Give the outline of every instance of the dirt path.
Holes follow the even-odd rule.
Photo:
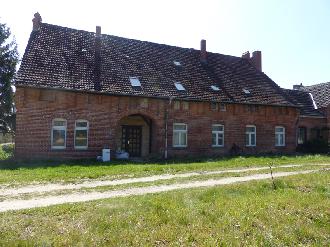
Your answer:
[[[61,190],[72,190],[86,188],[93,188],[103,186],[111,186],[143,182],[152,182],[162,180],[167,180],[175,178],[186,178],[194,176],[209,175],[221,174],[226,173],[233,173],[253,171],[267,170],[270,168],[265,166],[266,167],[256,167],[236,169],[220,170],[215,171],[195,172],[176,174],[165,174],[145,177],[124,179],[112,180],[94,180],[86,181],[78,183],[62,184],[58,183],[52,183],[36,185],[27,185],[23,187],[8,188],[4,185],[0,187],[0,196],[13,196],[21,194],[34,193],[41,193],[54,191]],[[295,165],[285,165],[273,167],[273,169],[280,168],[284,168],[301,167],[305,165]]]
[[[44,197],[25,200],[9,200],[0,202],[0,212],[3,212],[11,210],[16,210],[34,208],[38,207],[42,207],[66,203],[71,203],[89,201],[108,198],[131,196],[132,195],[141,195],[175,190],[179,189],[183,189],[203,187],[210,187],[212,186],[230,184],[240,182],[245,182],[255,180],[270,179],[270,174],[255,174],[251,175],[242,177],[230,177],[218,179],[212,179],[203,181],[199,181],[184,183],[180,183],[168,185],[151,186],[118,190],[109,191],[105,192],[98,192],[82,193],[80,192],[67,195],[51,196]],[[292,175],[312,173],[321,170],[304,170],[306,171],[283,172],[272,173],[274,177],[283,177]]]

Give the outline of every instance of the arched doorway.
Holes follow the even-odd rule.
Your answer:
[[[126,116],[119,120],[118,124],[118,128],[116,132],[116,142],[118,149],[122,150],[129,153],[130,157],[144,157],[148,156],[151,152],[152,139],[151,134],[152,136],[152,120],[144,115],[138,114]]]

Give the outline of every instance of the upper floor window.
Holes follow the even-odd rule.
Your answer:
[[[252,125],[247,125],[246,128],[246,133],[245,131],[246,137],[246,146],[256,146],[256,126]]]
[[[54,119],[52,124],[51,141],[51,145],[52,149],[65,149],[66,147],[66,139],[67,125],[67,121],[64,119]]]
[[[285,128],[281,126],[276,126],[275,129],[275,146],[285,146]]]
[[[224,145],[224,126],[219,124],[216,124],[212,125],[212,146],[215,147],[223,147]]]
[[[181,123],[174,123],[173,128],[173,147],[187,147],[187,124]]]
[[[88,130],[89,124],[88,126],[88,121],[84,120],[77,120],[75,123],[75,135],[74,144],[76,149],[87,149],[88,147]]]

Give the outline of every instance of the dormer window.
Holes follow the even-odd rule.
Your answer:
[[[179,66],[183,65],[178,61],[173,61],[174,65]]]
[[[242,91],[247,95],[251,94],[251,92],[247,89],[243,89]]]
[[[218,86],[212,85],[211,88],[213,91],[220,91],[220,88]]]
[[[141,84],[139,79],[137,78],[139,77],[129,77],[131,85],[133,86],[131,87],[141,87]]]
[[[175,86],[178,91],[185,91],[185,89],[181,83],[177,82],[173,84],[175,85]]]

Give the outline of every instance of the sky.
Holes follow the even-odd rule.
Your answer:
[[[262,50],[262,70],[280,86],[286,88],[292,88],[293,84],[311,85],[330,81],[330,0],[102,0],[94,0],[90,1],[80,0],[12,0],[8,1],[2,0],[0,6],[0,22],[7,24],[15,37],[20,55],[22,58],[32,27],[32,20],[34,12],[40,12],[43,22],[78,29],[95,32],[95,25],[101,25],[102,33],[124,37],[189,48],[200,49],[200,39],[207,39],[207,51],[236,56],[241,56],[244,51]]]

